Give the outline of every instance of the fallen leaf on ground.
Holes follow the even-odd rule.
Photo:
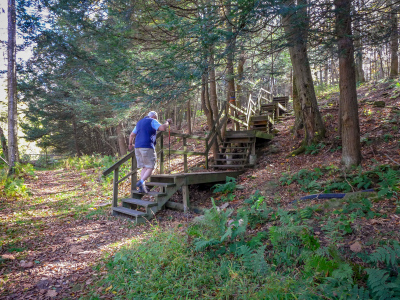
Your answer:
[[[20,262],[20,266],[24,268],[29,268],[33,267],[33,262],[29,261],[31,262],[27,262],[23,260]]]
[[[357,241],[350,246],[350,250],[354,252],[361,252],[362,248],[362,244],[361,246],[360,242]]]

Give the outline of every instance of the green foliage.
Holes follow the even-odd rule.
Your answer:
[[[305,152],[306,154],[317,155],[320,151],[321,150],[325,147],[325,144],[321,143],[317,143],[319,144],[314,144],[308,145],[304,148],[306,148]]]
[[[8,169],[0,169],[0,195],[2,194],[7,197],[21,197],[28,196],[29,192],[24,182],[24,178],[31,178],[35,179],[36,177],[34,173],[34,167],[30,164],[22,164],[17,162],[15,165],[14,172],[12,175],[8,176]]]
[[[116,162],[116,158],[112,156],[90,155],[83,155],[85,156],[77,157],[71,157],[63,161],[63,167],[67,169],[73,169],[80,170],[93,168],[97,168],[106,169],[112,165]]]
[[[226,183],[222,184],[217,184],[213,186],[213,192],[216,193],[227,194],[232,192],[235,191],[236,187],[236,179],[232,177],[227,176],[226,179]]]
[[[248,219],[249,225],[253,229],[259,224],[263,223],[269,219],[271,213],[273,212],[273,208],[268,208],[264,198],[258,190],[249,198],[244,201],[245,205],[244,207],[238,210],[238,216]]]
[[[399,173],[394,170],[389,168],[386,172],[383,171],[378,173],[380,181],[379,186],[380,184],[380,189],[378,192],[378,196],[384,197],[386,198],[390,198],[393,196],[397,196],[399,190],[399,186],[400,178]]]

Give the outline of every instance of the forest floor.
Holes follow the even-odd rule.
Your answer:
[[[134,227],[130,221],[110,216],[110,205],[111,185],[106,186],[97,180],[102,169],[75,170],[65,168],[35,172],[36,178],[27,178],[26,182],[31,195],[23,198],[1,198],[0,209],[1,226],[0,231],[0,299],[76,299],[85,296],[89,287],[107,274],[103,259],[113,255],[121,246],[144,237],[145,232],[152,229],[154,222]],[[295,118],[289,114],[275,128],[280,131],[271,143],[259,149],[257,167],[248,171],[239,177],[237,183],[245,188],[236,191],[234,199],[229,202],[230,207],[237,208],[257,190],[263,195],[268,206],[292,209],[293,201],[313,192],[312,188],[304,189],[304,183],[294,181],[285,185],[280,180],[284,174],[291,176],[303,169],[311,170],[335,166],[335,170],[345,176],[345,172],[340,169],[341,153],[337,136],[338,93],[330,93],[319,97],[320,109],[327,128],[327,138],[314,148],[309,149],[312,153],[295,156],[288,156],[301,143],[301,136],[295,137],[289,132]],[[397,168],[400,164],[400,110],[400,88],[391,82],[377,85],[367,84],[358,89],[359,109],[363,160],[362,171],[372,170],[380,165],[391,165]],[[343,247],[350,248],[356,243],[364,249],[374,249],[379,241],[387,239],[400,240],[400,215],[396,205],[397,198],[393,197],[375,204],[376,217],[357,220],[358,233],[349,235],[341,242]],[[157,214],[156,222],[159,227],[172,227],[189,222],[195,215],[166,210]],[[207,189],[197,187],[189,193],[194,206],[211,207],[210,197],[214,196],[218,206],[223,203],[223,195],[214,195]],[[104,292],[103,298],[112,298],[113,294],[107,291],[107,287],[99,286],[98,293]],[[322,201],[318,199],[296,203],[302,206],[313,205]],[[322,231],[315,227],[315,232],[323,243],[325,238]],[[270,224],[257,226],[256,231],[266,230]],[[375,101],[385,101],[386,107],[377,107]],[[327,182],[333,178],[329,174],[322,178]],[[179,159],[174,159],[171,164],[180,164]],[[201,162],[196,162],[197,167],[201,169]],[[352,185],[352,191],[359,190]]]

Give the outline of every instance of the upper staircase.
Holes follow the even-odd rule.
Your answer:
[[[189,196],[189,185],[196,184],[224,182],[227,176],[236,177],[244,172],[246,168],[254,167],[256,162],[256,150],[258,143],[271,140],[274,136],[272,130],[275,123],[281,115],[287,112],[288,97],[272,97],[271,93],[262,88],[254,101],[250,96],[247,108],[241,108],[232,103],[222,106],[218,118],[219,122],[214,124],[207,137],[197,136],[173,132],[169,134],[183,139],[183,150],[176,150],[166,149],[163,144],[163,132],[157,132],[158,146],[157,152],[159,159],[159,174],[151,176],[146,184],[148,194],[139,193],[136,189],[138,170],[134,151],[129,153],[115,164],[103,172],[104,177],[114,172],[112,211],[113,215],[120,215],[131,218],[137,223],[142,223],[153,218],[157,212],[167,207],[186,211],[191,208]],[[184,172],[176,174],[164,174],[165,156],[167,154],[183,155],[183,162]],[[189,173],[187,157],[192,155],[205,156],[205,168],[213,168],[219,171]],[[119,206],[118,188],[119,184],[130,178],[130,196],[122,199]],[[205,152],[188,151],[188,139],[205,142]],[[245,130],[227,131],[222,135],[223,129],[227,123],[228,119],[234,120],[236,128],[240,128]],[[182,190],[183,202],[179,203],[168,201],[178,190]],[[209,153],[211,149],[215,149],[217,145],[218,151],[214,157],[214,163],[209,166]],[[120,173],[123,169],[123,165],[130,161],[130,171],[124,170],[124,176],[120,179]]]

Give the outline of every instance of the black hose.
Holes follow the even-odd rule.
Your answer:
[[[318,199],[331,199],[336,198],[340,199],[345,197],[346,193],[326,193],[324,194],[317,194],[305,196],[299,199],[295,200],[290,203],[291,204],[301,201],[305,200]],[[376,190],[372,189],[369,189],[365,190],[360,191],[362,192],[373,192]]]

